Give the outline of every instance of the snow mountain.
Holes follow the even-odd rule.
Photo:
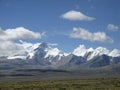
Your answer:
[[[25,51],[24,52],[11,56],[0,57],[0,66],[2,67],[7,66],[11,67],[12,66],[18,67],[16,66],[27,66],[34,67],[38,66],[43,67],[60,68],[65,69],[70,68],[68,69],[77,68],[98,68],[106,66],[110,66],[114,64],[116,65],[117,64],[120,62],[120,51],[117,49],[115,49],[111,51],[103,47],[99,47],[95,49],[91,48],[88,48],[88,49],[83,45],[81,45],[75,49],[74,49],[72,53],[65,53],[57,48],[56,46],[50,44],[44,43],[39,43],[35,44],[29,45],[28,46],[26,45],[23,51]]]
[[[79,56],[86,57],[87,55],[87,58],[86,58],[88,61],[91,60],[96,57],[99,56],[105,55],[113,57],[119,57],[120,55],[120,50],[116,49],[115,49],[111,51],[106,48],[102,47],[97,47],[96,49],[90,48],[87,49],[84,45],[80,45],[80,46],[75,49],[74,49],[73,53],[74,55]]]

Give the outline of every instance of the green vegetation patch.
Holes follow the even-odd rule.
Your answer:
[[[37,81],[21,82],[1,82],[0,85],[0,90],[120,90],[120,79],[118,78],[102,78],[100,79],[88,79],[72,80],[53,80],[41,81]]]

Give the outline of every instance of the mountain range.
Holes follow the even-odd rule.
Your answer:
[[[110,51],[107,49],[103,47],[99,47],[95,49],[91,48],[89,48],[87,49],[84,45],[80,45],[80,46],[73,50],[73,52],[69,53],[65,53],[58,49],[56,46],[45,43],[36,43],[38,44],[33,44],[33,45],[28,47],[21,53],[17,53],[16,55],[8,56],[1,56],[0,59],[0,68],[8,68],[6,69],[24,67],[36,68],[40,67],[41,68],[45,68],[62,69],[73,69],[90,68],[97,68],[106,67],[119,64],[120,60],[120,51],[117,49],[113,49],[115,50]]]
[[[56,46],[52,44],[42,43],[38,43],[36,44],[25,46],[24,50],[19,51],[15,53],[12,54],[14,55],[4,56],[0,56],[0,81],[23,81],[38,80],[63,79],[71,79],[86,78],[90,78],[109,77],[119,77],[120,73],[120,51],[117,49],[115,49],[111,51],[103,47],[99,47],[95,49],[91,48],[88,48],[88,49],[83,45],[81,45],[75,49],[70,53],[66,53],[58,49],[57,46]]]

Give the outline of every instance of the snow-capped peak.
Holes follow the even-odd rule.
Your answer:
[[[90,60],[97,56],[103,55],[104,54],[108,55],[109,54],[109,50],[103,47],[99,47],[95,49],[94,49],[92,53],[90,53],[92,54],[88,56],[87,60]]]
[[[120,56],[120,50],[116,49],[112,50],[109,54],[109,56],[114,57],[116,57]]]
[[[27,49],[28,55],[26,56],[29,56],[30,60],[34,55],[35,51],[33,51],[39,47],[41,43],[37,43],[35,44],[34,44],[30,47]]]
[[[44,58],[46,58],[50,56],[50,57],[54,57],[58,55],[60,56],[60,57],[64,55],[64,53],[57,48],[55,46],[44,43],[38,43],[36,44],[35,44],[30,48],[29,55],[28,55],[30,59],[34,56],[36,52],[44,53],[42,52],[46,53],[45,54]]]
[[[37,56],[41,55],[42,53],[43,58],[48,59],[48,58],[50,59],[49,57],[53,58],[57,56],[59,61],[62,57],[70,55],[67,53],[65,53],[60,50],[56,47],[56,43],[55,45],[44,43],[37,43],[35,44],[23,42],[21,39],[20,41],[22,49],[22,50],[17,52],[17,53],[7,57],[7,59],[27,59],[27,58],[31,59],[35,56],[36,52],[38,54]],[[88,60],[86,61],[91,60],[95,57],[100,56],[104,54],[112,57],[116,57],[120,56],[120,50],[116,49],[112,50],[111,52],[107,49],[103,47],[98,47],[95,49],[91,48],[87,48],[83,45],[79,45],[79,47],[77,47],[77,48],[73,50],[72,54],[76,55],[77,56],[85,57]]]
[[[90,60],[97,56],[105,54],[108,55],[109,54],[109,50],[103,47],[99,47],[95,49],[91,48],[89,48],[87,49],[84,45],[80,45],[80,46],[75,49],[74,48],[73,54],[77,56],[82,56],[83,57],[89,53],[90,53],[92,54],[88,55],[87,60]]]
[[[99,47],[94,50],[94,51],[96,54],[97,55],[109,54],[109,50],[103,47]]]
[[[49,56],[53,56],[54,57],[58,55],[58,53],[59,55],[61,51],[57,48],[50,48],[52,47],[48,48],[45,50],[47,52],[45,56],[45,58]]]
[[[92,48],[87,49],[88,52],[91,52],[95,49]]]
[[[81,56],[84,57],[88,52],[92,52],[93,50],[93,48],[91,48],[87,49],[84,45],[79,45],[79,48],[78,46],[75,50],[74,48],[73,54],[77,56]]]
[[[79,45],[79,48],[78,46],[75,50],[74,48],[73,54],[77,56],[84,56],[86,54],[87,50],[85,46],[83,45]]]
[[[37,44],[33,44],[33,46],[29,49],[33,50],[37,49],[41,44],[42,43],[35,43]]]

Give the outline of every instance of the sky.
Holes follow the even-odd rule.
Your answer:
[[[86,46],[87,48],[91,47],[95,48],[100,46],[105,47],[111,50],[115,48],[120,49],[120,41],[119,43],[120,35],[120,9],[119,11],[120,5],[120,0],[0,0],[0,41],[1,45],[0,46],[0,50],[13,50],[13,48],[20,48],[19,44],[21,40],[25,42],[32,43],[44,42],[57,44],[58,48],[65,52],[72,52],[74,48],[75,48],[82,44]]]

